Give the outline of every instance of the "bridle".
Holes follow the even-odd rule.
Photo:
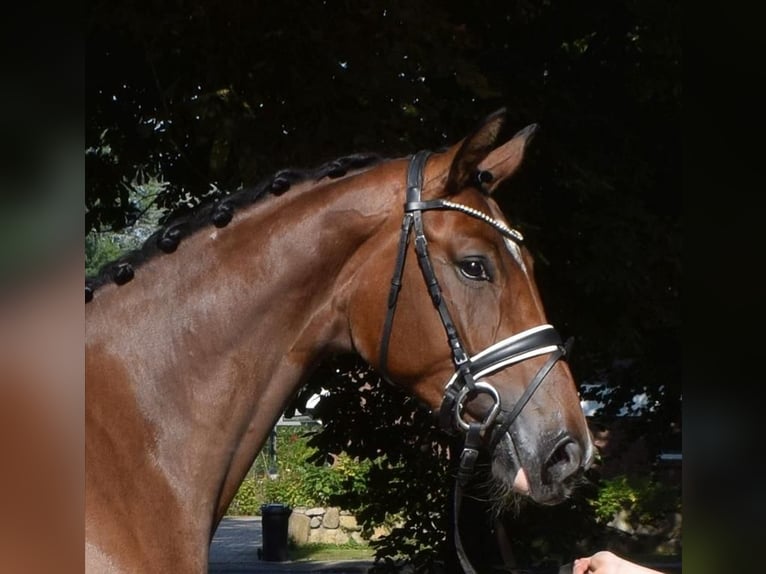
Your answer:
[[[482,446],[482,437],[489,437],[487,448],[492,452],[514,422],[557,361],[566,357],[569,344],[564,345],[555,329],[547,324],[534,327],[500,341],[472,356],[467,354],[446,304],[428,252],[423,222],[422,213],[429,210],[451,210],[460,212],[487,223],[508,239],[520,245],[523,241],[522,234],[499,221],[473,208],[443,199],[421,201],[425,165],[432,152],[423,149],[413,156],[408,164],[406,197],[402,227],[388,301],[380,348],[380,372],[386,373],[388,350],[410,236],[414,233],[415,253],[433,304],[445,329],[456,371],[446,385],[439,413],[440,426],[449,433],[461,432],[465,434],[456,481],[455,498],[455,541],[461,563],[466,572],[475,572],[465,557],[459,537],[457,523],[462,490],[473,474],[475,464]],[[510,410],[504,409],[498,391],[489,383],[481,379],[515,364],[540,355],[550,355]],[[481,421],[466,421],[463,416],[464,404],[467,398],[476,394],[488,394],[494,402]]]
[[[494,448],[535,392],[555,363],[566,355],[566,348],[555,329],[547,324],[534,327],[500,341],[472,356],[467,355],[445,301],[428,252],[422,217],[423,212],[429,210],[454,210],[476,218],[490,225],[507,238],[519,244],[524,241],[521,233],[475,209],[443,199],[421,201],[424,167],[431,152],[423,150],[414,155],[408,165],[406,200],[397,256],[388,299],[388,305],[380,349],[380,370],[385,373],[386,369],[389,343],[410,237],[414,230],[415,250],[420,268],[434,306],[439,314],[451,349],[455,372],[447,383],[439,412],[441,426],[448,432],[461,431],[471,436],[472,428],[490,434],[489,448]],[[550,353],[549,358],[537,373],[520,398],[510,411],[503,409],[498,393],[492,385],[479,379],[528,359]],[[470,393],[484,393],[490,395],[495,402],[481,422],[467,422],[463,417],[464,402]]]

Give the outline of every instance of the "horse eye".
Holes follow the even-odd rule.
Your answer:
[[[472,258],[467,258],[459,262],[459,267],[461,272],[466,278],[474,280],[489,281],[491,277],[486,264],[483,259],[476,257],[470,257]]]

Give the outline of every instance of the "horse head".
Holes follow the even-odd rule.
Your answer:
[[[421,152],[396,164],[401,184],[385,224],[376,231],[389,239],[379,241],[380,253],[368,253],[356,276],[357,283],[350,301],[349,316],[354,348],[389,381],[410,391],[437,413],[445,430],[465,433],[465,454],[484,448],[492,455],[492,479],[500,492],[516,491],[544,504],[557,504],[569,495],[580,474],[592,461],[594,449],[573,376],[565,360],[566,347],[547,320],[534,275],[534,262],[521,234],[509,225],[493,197],[520,164],[535,126],[530,126],[503,143],[498,141],[506,114],[502,110],[488,117],[472,134],[440,153]],[[390,287],[382,282],[384,277],[392,277]]]

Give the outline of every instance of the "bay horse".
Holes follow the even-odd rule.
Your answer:
[[[492,454],[492,481],[543,504],[562,502],[593,457],[594,449],[561,339],[547,320],[533,274],[533,260],[520,232],[510,226],[492,196],[519,166],[534,125],[499,142],[507,113],[500,109],[483,120],[470,135],[443,151],[389,159],[357,154],[331,162],[312,172],[285,170],[253,189],[236,192],[158,230],[140,249],[105,267],[97,277],[86,280],[86,505],[86,571],[99,573],[206,572],[212,535],[277,419],[321,360],[332,353],[356,353],[374,369],[437,413],[445,430],[465,433],[464,470],[469,473],[476,453],[485,448]]]

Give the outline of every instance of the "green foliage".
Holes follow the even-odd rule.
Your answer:
[[[359,463],[344,453],[338,454],[331,463],[316,458],[318,450],[307,443],[311,432],[298,434],[283,427],[278,434],[277,448],[279,473],[276,479],[265,478],[265,496],[268,501],[282,502],[291,506],[325,506],[329,504],[333,496],[341,492],[358,491],[364,484],[363,476],[370,466],[369,462]]]
[[[323,427],[311,437],[310,444],[325,453],[345,449],[353,456],[374,461],[365,476],[366,485],[356,493],[342,492],[332,497],[333,504],[354,509],[365,534],[369,535],[374,525],[384,523],[393,526],[390,534],[372,543],[382,569],[407,561],[419,571],[428,571],[439,563],[454,560],[451,537],[450,511],[454,471],[450,462],[456,459],[453,440],[437,429],[433,415],[412,398],[386,384],[369,368],[350,357],[335,357],[320,368],[316,378],[326,392],[314,411],[323,421]],[[630,504],[637,523],[647,524],[680,509],[680,494],[676,488],[647,478],[602,480],[594,469],[566,503],[552,507],[536,505],[527,499],[515,499],[511,510],[500,514],[499,519],[512,534],[513,552],[520,564],[543,567],[566,562],[602,544],[605,523],[614,518],[614,512]],[[472,518],[463,511],[463,520],[473,521],[463,534],[463,542],[476,560],[487,559],[487,569],[500,561],[492,534],[493,495],[484,488],[490,462],[483,456],[477,464],[480,475],[467,491],[464,504],[473,506]],[[310,385],[295,399],[297,408],[317,388]],[[354,436],[349,436],[349,429],[354,429]]]
[[[680,498],[678,489],[664,484],[645,476],[632,476],[620,475],[602,481],[596,498],[590,501],[594,509],[596,516],[601,523],[609,523],[619,512],[625,512],[630,520],[636,524],[649,524],[673,512],[680,510]]]
[[[630,485],[626,476],[620,476],[613,479],[605,481],[604,489],[603,487],[597,499],[592,502],[597,516],[600,521],[605,522],[611,521],[619,511],[625,509],[629,510],[635,507],[640,498],[638,494],[637,489]]]
[[[308,445],[308,437],[313,433],[305,430],[296,430],[297,427],[278,427],[276,448],[277,458],[277,473],[273,478],[269,474],[265,451],[258,455],[252,469],[239,488],[228,510],[230,515],[260,515],[260,505],[266,503],[282,503],[292,507],[305,506],[328,506],[339,493],[354,493],[360,497],[365,489],[367,474],[372,465],[371,461],[359,462],[343,452],[333,457],[332,463],[326,462],[325,457],[316,458],[318,450]]]
[[[97,275],[102,266],[113,261],[130,250],[138,248],[141,244],[156,228],[162,213],[155,205],[156,200],[166,187],[166,183],[155,176],[148,176],[140,170],[129,183],[122,182],[122,186],[127,192],[131,207],[131,224],[118,230],[106,229],[102,231],[92,229],[85,237],[85,276],[92,276]]]
[[[347,452],[349,456],[370,462],[369,470],[362,476],[355,478],[359,486],[335,494],[330,500],[333,504],[354,510],[365,536],[369,536],[376,525],[386,524],[392,527],[391,534],[371,542],[380,563],[408,561],[420,568],[428,568],[437,561],[445,559],[449,548],[447,534],[449,516],[444,512],[449,506],[453,472],[447,467],[446,453],[450,447],[450,439],[434,427],[432,416],[411,397],[386,385],[369,369],[351,357],[336,357],[324,365],[315,378],[327,392],[316,407],[315,413],[323,422],[323,428],[311,437],[310,444],[321,452]],[[309,385],[295,400],[298,407],[316,389]],[[348,429],[354,429],[354,437],[349,436]]]
[[[240,485],[236,494],[227,511],[227,515],[238,516],[252,516],[260,514],[260,508],[264,501],[263,491],[261,482],[253,476],[247,476]]]
[[[118,258],[127,249],[119,242],[119,238],[115,234],[107,232],[103,233],[92,232],[85,237],[85,272],[86,276],[92,276],[96,275],[102,266]]]

